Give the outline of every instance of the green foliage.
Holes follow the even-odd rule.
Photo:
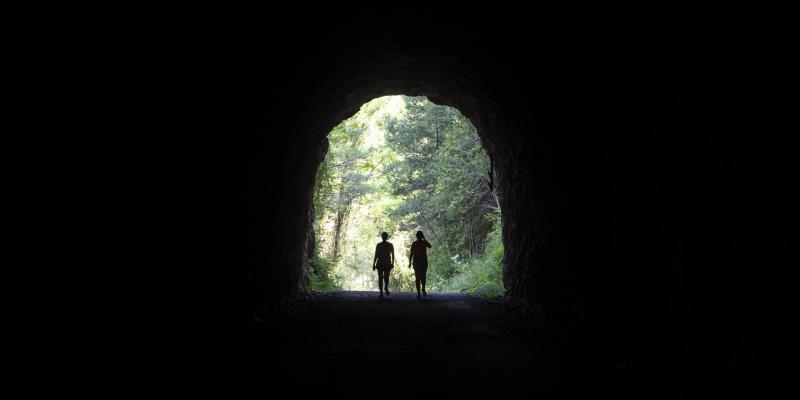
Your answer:
[[[459,266],[479,255],[492,225],[489,216],[499,210],[495,196],[490,190],[488,183],[489,160],[481,145],[475,129],[468,120],[455,109],[436,105],[421,97],[414,98],[406,97],[406,112],[402,115],[385,115],[381,122],[386,134],[387,145],[399,155],[385,170],[391,184],[392,194],[401,197],[404,201],[392,214],[408,231],[423,230],[428,238],[436,244],[430,252],[429,286],[437,291],[446,289],[457,272]]]
[[[503,247],[501,230],[499,223],[496,223],[494,228],[489,234],[484,253],[479,257],[474,259],[470,262],[459,264],[457,275],[453,277],[446,289],[456,291],[466,292],[487,297],[491,297],[503,295],[505,290],[501,277],[504,250]]]
[[[491,233],[499,229],[497,201],[489,186],[489,160],[471,123],[455,109],[433,104],[423,97],[390,96],[377,99],[364,105],[358,113],[333,129],[329,135],[330,150],[318,171],[314,197],[316,216],[314,223],[317,243],[313,264],[326,273],[316,273],[310,283],[315,288],[375,289],[378,277],[371,269],[372,255],[381,231],[387,231],[395,248],[396,264],[389,283],[397,290],[412,290],[414,286],[413,270],[408,268],[408,250],[416,230],[424,230],[433,247],[429,252],[428,286],[430,290],[458,290],[498,292],[502,287],[494,256],[483,252],[498,249]],[[502,243],[498,236],[500,255],[502,259]]]
[[[330,266],[330,261],[321,258],[317,258],[316,262],[326,264],[326,266],[321,268],[320,272],[311,271],[308,275],[310,288],[319,291],[334,291],[341,290],[341,286],[337,284],[331,275]],[[318,268],[320,268],[318,263]]]

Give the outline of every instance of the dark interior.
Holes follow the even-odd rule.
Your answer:
[[[680,398],[724,393],[739,398],[780,398],[788,364],[781,346],[790,290],[785,276],[791,204],[786,186],[784,132],[779,120],[784,62],[781,25],[751,16],[672,17],[623,11],[596,13],[580,18],[526,9],[491,9],[446,19],[447,10],[368,13],[318,9],[317,16],[266,9],[114,11],[75,29],[83,34],[74,54],[87,79],[80,81],[87,119],[80,132],[75,221],[81,242],[73,248],[92,284],[88,309],[96,327],[88,334],[99,382],[146,388],[180,374],[183,382],[214,382],[217,356],[251,328],[254,318],[266,318],[300,298],[306,284],[311,193],[316,169],[326,152],[326,133],[367,101],[386,95],[426,96],[433,102],[458,108],[475,125],[497,173],[503,216],[505,302],[511,313],[522,313],[588,347],[602,340],[601,354],[612,364],[628,367],[642,391]],[[109,371],[140,371],[126,376]]]

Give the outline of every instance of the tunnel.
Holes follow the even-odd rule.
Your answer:
[[[792,208],[785,181],[783,130],[779,120],[782,99],[780,30],[737,15],[684,18],[617,12],[582,18],[492,8],[484,14],[449,19],[436,12],[402,12],[374,19],[361,12],[336,17],[260,9],[206,10],[122,14],[80,28],[82,48],[74,49],[82,67],[86,122],[79,134],[75,173],[80,188],[71,217],[81,239],[70,251],[80,259],[89,289],[90,350],[100,388],[121,393],[134,387],[147,393],[163,385],[204,395],[248,367],[228,351],[251,338],[255,323],[289,311],[306,293],[311,194],[316,170],[327,151],[326,133],[369,100],[388,95],[425,96],[434,103],[457,108],[474,124],[491,161],[502,209],[504,309],[567,343],[576,364],[589,355],[614,374],[625,373],[627,390],[657,398],[782,398],[789,364],[783,353],[784,321],[791,316],[785,265]],[[583,375],[557,377],[580,388]],[[533,390],[533,381],[518,381],[517,390]],[[266,376],[262,389],[281,386]]]

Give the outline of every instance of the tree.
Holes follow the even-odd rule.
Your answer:
[[[331,266],[331,278],[348,287],[374,285],[374,277],[369,267],[371,252],[381,230],[393,231],[398,258],[402,261],[415,230],[423,229],[436,244],[430,254],[429,288],[436,289],[452,288],[453,281],[466,288],[478,287],[487,276],[494,276],[493,287],[502,287],[496,253],[502,254],[502,244],[499,240],[499,207],[493,188],[490,162],[471,123],[455,109],[433,104],[423,97],[392,96],[381,98],[365,104],[358,113],[335,127],[329,135],[329,151],[318,172],[314,196],[316,215],[314,226],[317,236],[314,260],[317,264]],[[393,283],[400,290],[411,288],[413,280],[410,270],[399,268],[393,274]],[[480,268],[480,273],[468,270],[473,259]],[[490,246],[486,244],[491,232],[495,242]],[[491,249],[493,257],[485,255]]]
[[[483,150],[474,127],[462,114],[453,108],[436,105],[421,97],[406,97],[406,112],[400,116],[387,115],[382,122],[386,135],[387,144],[398,154],[396,161],[386,167],[386,172],[391,178],[393,194],[403,197],[404,202],[394,213],[395,217],[404,219],[406,228],[421,227],[428,231],[437,241],[441,250],[439,262],[449,267],[439,269],[443,279],[448,279],[456,272],[448,260],[454,257],[472,258],[483,250],[487,234],[493,229],[489,215],[498,211],[497,202],[489,187],[488,180],[489,159]]]

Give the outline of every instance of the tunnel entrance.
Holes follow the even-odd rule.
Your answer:
[[[397,291],[412,291],[415,286],[414,272],[409,266],[409,250],[417,231],[423,231],[432,248],[428,252],[427,287],[429,291],[462,292],[496,297],[505,293],[501,277],[503,252],[500,207],[490,161],[471,122],[455,108],[435,104],[423,96],[414,97],[396,95],[379,97],[362,105],[359,111],[333,128],[328,135],[328,151],[316,174],[313,199],[312,243],[308,265],[309,288],[318,291],[347,290],[377,290],[378,274],[372,270],[373,254],[383,232],[387,232],[395,252],[395,267],[391,270],[389,287]]]
[[[647,391],[633,398],[780,398],[791,359],[786,358],[791,308],[787,261],[793,257],[789,228],[796,204],[786,183],[785,124],[789,23],[730,6],[713,13],[664,13],[621,7],[578,15],[508,7],[457,7],[474,15],[455,19],[455,7],[393,7],[390,13],[371,8],[345,10],[338,12],[276,13],[272,7],[220,7],[114,13],[104,9],[102,19],[81,11],[87,22],[73,24],[80,36],[67,41],[71,72],[63,74],[76,89],[63,91],[76,110],[55,176],[64,176],[68,192],[54,192],[56,227],[54,253],[65,261],[55,265],[79,283],[61,284],[80,304],[62,309],[93,323],[72,325],[86,343],[67,341],[91,367],[71,369],[116,393],[133,387],[164,394],[148,381],[154,373],[173,383],[179,374],[187,380],[171,385],[184,398],[188,388],[207,396],[210,383],[224,381],[249,366],[238,364],[256,343],[264,348],[250,363],[259,390],[304,390],[310,381],[285,384],[331,343],[345,337],[353,341],[339,344],[346,365],[318,363],[346,377],[374,378],[376,371],[464,372],[441,364],[392,363],[414,354],[431,354],[445,360],[482,360],[493,353],[490,323],[456,325],[477,334],[466,339],[454,329],[448,343],[486,348],[485,354],[443,351],[436,325],[412,333],[432,332],[427,349],[403,345],[415,338],[396,328],[394,352],[370,365],[361,345],[382,337],[368,317],[349,334],[315,329],[318,321],[310,318],[276,331],[282,313],[324,269],[314,256],[312,203],[317,170],[328,149],[326,134],[369,100],[392,94],[424,95],[436,103],[458,108],[474,125],[491,159],[502,210],[504,302],[565,337],[574,357],[553,357],[581,371],[557,375],[554,384],[600,394],[631,386],[612,384],[602,391],[593,383],[609,375],[634,374]],[[390,231],[401,262],[396,272],[407,269],[399,237],[422,227],[438,251],[450,236],[410,222],[405,227],[376,224],[366,231],[355,266],[368,268],[380,230]],[[495,359],[487,373],[509,366],[503,383],[481,373],[451,375],[451,382],[483,383],[530,392],[539,386],[537,370]],[[349,325],[349,317],[387,313],[312,313]],[[508,348],[509,361],[543,360]],[[458,317],[443,311],[423,315],[436,322]],[[417,312],[410,308],[402,328],[416,328]],[[252,334],[253,321],[268,321],[262,338]],[[521,334],[519,343],[540,341],[539,331]],[[448,202],[435,211],[459,211]]]

